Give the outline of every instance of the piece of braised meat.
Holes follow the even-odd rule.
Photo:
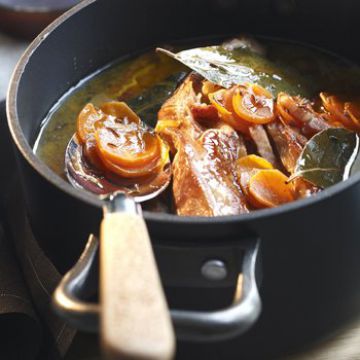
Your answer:
[[[274,166],[276,167],[278,163],[277,159],[272,148],[269,138],[265,129],[263,125],[255,125],[249,127],[249,130],[251,138],[254,142],[256,146],[258,154],[267,160]]]
[[[249,211],[245,198],[240,187],[235,169],[236,161],[244,152],[243,144],[235,130],[225,124],[219,124],[216,128],[206,129],[197,123],[191,110],[193,106],[199,102],[199,96],[195,93],[193,82],[198,81],[190,75],[169,100],[165,102],[159,112],[156,131],[170,143],[174,156],[172,164],[173,168],[173,194],[178,215],[212,216],[241,214]]]
[[[267,129],[275,145],[277,152],[282,163],[285,168],[291,175],[295,169],[296,163],[307,140],[304,136],[296,132],[289,126],[287,126],[278,121],[266,125]]]
[[[324,114],[319,113],[314,110],[310,102],[306,99],[296,96],[291,96],[285,93],[279,93],[277,99],[276,108],[278,113],[284,122],[290,125],[298,127],[304,135],[308,138],[323,130],[330,128],[332,125],[327,122],[324,117]]]

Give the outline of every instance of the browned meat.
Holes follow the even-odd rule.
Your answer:
[[[285,125],[280,122],[274,122],[267,125],[268,132],[273,140],[282,163],[285,168],[290,174],[293,173],[298,158],[302,150],[304,143],[304,137],[300,134],[297,133],[288,126]]]
[[[278,121],[267,125],[267,129],[275,145],[281,161],[285,169],[291,174],[293,174],[299,157],[303,148],[307,141],[305,137],[297,132],[292,128]],[[321,190],[301,177],[297,177],[292,180],[291,183],[293,187],[294,194],[296,194],[296,198],[305,198]]]
[[[202,127],[195,121],[191,109],[191,107],[198,103],[198,97],[193,88],[192,76],[190,75],[181,85],[176,91],[173,96],[166,101],[161,108],[158,114],[158,121],[156,126],[156,130],[170,145],[173,152],[176,153],[176,147],[175,143],[177,139],[177,133],[182,132],[186,132],[190,138],[197,139],[203,131]]]
[[[277,161],[276,157],[273,150],[269,139],[265,129],[263,125],[255,125],[249,127],[249,131],[251,137],[255,143],[259,154],[261,156],[267,160],[276,167]]]
[[[188,215],[211,216],[237,214],[248,212],[245,199],[239,186],[234,167],[235,162],[239,150],[237,134],[229,127],[225,125],[222,129],[211,129],[204,132],[198,141],[191,139],[185,134],[181,134],[178,143],[178,151],[173,162],[173,190],[176,207],[179,215]]]
[[[176,92],[173,97],[166,102],[160,110],[157,131],[169,141],[173,148],[175,155],[173,162],[173,191],[176,208],[179,215],[213,216],[222,215],[227,215],[244,213],[249,211],[243,194],[239,185],[235,169],[236,160],[244,153],[244,146],[236,132],[230,126],[222,124],[215,129],[203,130],[194,119],[191,109],[198,99],[193,89],[191,76],[190,76]]]
[[[289,95],[285,93],[280,93],[277,98],[277,103],[276,107],[278,112],[285,122],[291,123],[300,128],[302,132],[305,136],[310,137],[317,133],[332,126],[324,119],[322,115],[316,112],[309,101],[298,96],[294,97]]]
[[[238,158],[239,158],[243,157],[247,155],[247,150],[246,146],[245,141],[242,135],[238,133],[239,143],[239,147]]]
[[[217,110],[214,105],[202,104],[194,104],[191,108],[192,114],[195,120],[206,127],[211,127],[215,125],[216,127],[216,123],[219,122],[219,118]]]

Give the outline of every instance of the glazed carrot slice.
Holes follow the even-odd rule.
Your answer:
[[[244,134],[248,135],[249,131],[248,129],[250,124],[247,123],[237,116],[233,108],[232,101],[233,94],[235,88],[233,88],[228,90],[222,89],[214,93],[210,93],[208,96],[211,104],[215,106],[221,119],[225,122],[231,126],[236,130]]]
[[[250,123],[255,124],[265,124],[270,122],[274,120],[275,116],[274,109],[274,102],[270,93],[265,89],[258,85],[250,84],[245,87],[240,87],[236,89],[232,99],[232,103],[235,113],[242,119]]]
[[[296,119],[292,116],[286,104],[287,99],[289,99],[288,95],[284,93],[279,93],[277,98],[276,107],[276,111],[280,117],[282,121],[289,125],[293,125],[297,123]]]
[[[83,152],[90,165],[101,171],[107,171],[126,178],[135,178],[148,176],[161,169],[169,159],[169,148],[166,143],[162,141],[160,137],[151,130],[145,127],[138,116],[123,102],[112,101],[104,104],[98,110],[93,104],[87,104],[78,116],[77,125],[77,134],[83,145]]]
[[[254,154],[250,154],[241,158],[236,161],[238,176],[241,188],[246,197],[249,197],[249,184],[251,176],[255,174],[258,171],[264,169],[274,169],[271,163],[265,159],[261,157]]]
[[[140,119],[134,111],[124,102],[115,101],[111,101],[111,102],[104,103],[101,107],[101,109],[105,114],[113,116],[123,121],[124,122],[133,122],[139,124],[140,124],[141,120]]]
[[[161,149],[164,155],[148,164],[146,166],[129,168],[123,167],[119,165],[113,163],[107,159],[103,157],[103,155],[99,152],[99,156],[106,169],[112,173],[124,178],[136,178],[147,177],[159,172],[163,167],[167,161],[166,158],[168,158],[168,150],[166,146]]]
[[[158,135],[145,129],[137,124],[134,123],[126,124],[119,123],[114,120],[107,119],[99,129],[95,133],[95,138],[98,150],[101,155],[101,158],[105,159],[112,163],[129,169],[147,165],[155,159],[156,160],[160,158],[161,152],[161,146],[162,142]]]
[[[108,116],[96,132],[95,136],[99,152],[102,154],[102,157],[110,162],[123,168],[133,168],[147,165],[160,157],[162,142],[160,138],[154,133],[142,126],[141,121],[137,114],[124,102],[113,101],[105,103],[101,106],[101,110]]]
[[[233,128],[246,135],[249,135],[249,126],[251,126],[251,124],[245,121],[240,117],[237,115],[233,107],[233,99],[234,93],[237,87],[233,87],[235,88],[231,89],[224,94],[224,103],[225,107],[231,111],[232,115],[232,116],[225,120],[227,121],[229,125],[233,126]]]
[[[344,101],[342,101],[340,97],[328,94],[324,92],[320,92],[320,96],[323,105],[325,109],[329,114],[329,120],[334,123],[339,122],[347,128],[351,130],[357,130],[357,127],[352,120],[349,115],[346,111]]]
[[[160,148],[160,152],[158,156],[146,162],[138,163],[134,162],[125,164],[125,166],[118,163],[114,163],[106,156],[104,154],[99,147],[96,148],[99,157],[107,170],[115,174],[125,178],[137,178],[149,176],[154,174],[160,171],[169,160],[169,148],[166,143],[162,141],[158,136]],[[97,140],[96,136],[99,133],[96,133],[95,138]]]
[[[226,93],[226,89],[222,89],[218,91],[213,93],[209,93],[208,95],[210,103],[215,106],[219,113],[219,115],[226,116],[231,116],[232,113],[225,107],[223,103],[224,99],[224,94]]]
[[[83,154],[89,164],[97,170],[101,171],[105,170],[105,167],[98,154],[96,143],[96,141],[94,137],[88,139],[87,140],[83,145]]]
[[[211,93],[213,93],[217,91],[221,88],[220,86],[209,81],[205,80],[202,85],[201,91],[204,96],[208,96]]]
[[[273,169],[273,167],[271,163],[264,158],[260,156],[254,154],[250,154],[250,155],[245,156],[237,160],[237,166],[242,170],[265,169]]]
[[[89,137],[93,137],[95,130],[95,123],[105,118],[105,114],[95,108],[94,104],[89,103],[82,109],[78,116],[77,121],[77,134],[81,142],[84,144]]]
[[[360,131],[360,107],[358,103],[356,102],[346,102],[344,106],[345,115],[346,113],[352,121],[357,131]]]
[[[290,202],[295,200],[295,196],[291,186],[287,183],[288,177],[278,170],[274,169],[268,170],[260,170],[250,177],[248,192],[249,190],[249,201],[256,207],[273,207]]]

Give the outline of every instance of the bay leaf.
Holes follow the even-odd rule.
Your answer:
[[[216,45],[194,48],[180,51],[175,53],[162,48],[157,48],[158,52],[165,54],[180,62],[201,75],[206,79],[225,88],[228,88],[235,84],[242,84],[247,82],[256,83],[266,88],[275,96],[281,91],[289,92],[297,95],[301,90],[297,81],[296,71],[288,67],[280,66],[268,58],[264,49],[254,41],[252,44],[249,40],[239,39],[232,39],[220,45]]]
[[[306,144],[297,162],[294,173],[291,178],[301,176],[315,185],[322,188],[326,188],[347,179],[353,173],[360,170],[355,164],[359,164],[359,135],[353,132],[343,128],[329,128],[313,136]]]
[[[233,50],[231,51],[227,51],[221,46],[207,46],[209,47],[204,47],[185,50],[176,53],[160,48],[157,49],[157,50],[174,58],[198,73],[208,80],[225,88],[229,88],[234,84],[240,84],[246,82],[256,82],[258,78],[253,69],[240,63]]]

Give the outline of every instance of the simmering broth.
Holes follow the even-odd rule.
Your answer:
[[[164,55],[151,50],[138,56],[120,60],[83,80],[62,97],[59,101],[49,112],[43,122],[34,146],[34,152],[59,176],[66,180],[64,158],[65,149],[76,128],[76,119],[83,106],[91,101],[96,107],[106,101],[115,100],[125,101],[140,117],[144,121],[153,127],[156,123],[158,109],[173,92],[189,71],[185,66]],[[298,95],[311,99],[321,91],[333,92],[339,94],[360,94],[360,68],[351,63],[319,49],[309,46],[275,40],[260,40],[267,51],[263,54],[257,54],[251,53],[244,49],[242,60],[243,64],[252,70],[249,80],[264,87],[276,97],[278,93],[283,91],[291,95]],[[151,206],[155,206],[154,210],[167,211],[173,211],[171,201],[155,201]]]

